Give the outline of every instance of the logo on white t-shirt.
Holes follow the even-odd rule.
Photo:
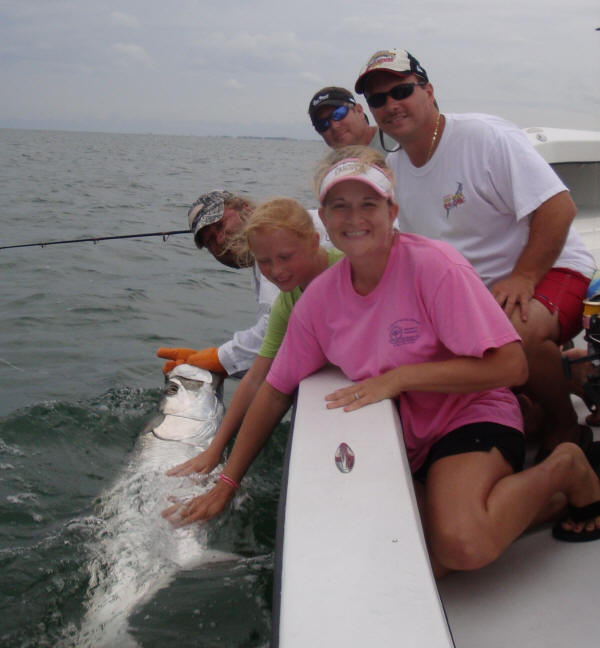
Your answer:
[[[453,194],[449,194],[443,197],[444,208],[446,211],[446,217],[448,218],[452,209],[464,203],[466,199],[463,192],[463,183],[457,182],[457,191]]]

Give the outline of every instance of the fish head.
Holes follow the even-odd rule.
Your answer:
[[[199,446],[204,445],[214,436],[224,415],[223,394],[223,376],[192,365],[183,364],[175,367],[165,378],[165,386],[159,408],[163,418],[152,430],[155,436],[165,440],[180,441]]]

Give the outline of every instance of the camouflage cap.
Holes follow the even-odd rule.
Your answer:
[[[217,190],[202,195],[194,202],[188,212],[188,216],[190,229],[193,233],[195,242],[198,248],[203,247],[199,233],[205,227],[221,220],[224,214],[224,208],[225,202],[233,197],[233,194],[224,190],[221,191]]]

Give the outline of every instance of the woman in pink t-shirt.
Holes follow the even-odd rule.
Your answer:
[[[327,407],[343,407],[347,412],[388,397],[398,400],[405,440],[434,569],[437,577],[452,569],[475,569],[491,562],[531,524],[559,512],[567,500],[571,515],[555,525],[554,535],[567,541],[600,538],[600,482],[578,446],[562,443],[543,463],[523,471],[524,445],[518,404],[507,386],[523,384],[527,377],[527,365],[517,333],[466,260],[448,244],[394,231],[397,208],[393,198],[391,175],[380,155],[362,147],[351,147],[332,152],[318,176],[320,215],[334,245],[347,256],[314,280],[294,307],[285,338],[268,375],[248,411],[221,479],[210,492],[176,509],[177,525],[213,517],[225,508],[241,478],[291,403],[291,395],[301,380],[328,362],[338,365],[355,384],[326,396]],[[554,495],[564,493],[562,503]]]

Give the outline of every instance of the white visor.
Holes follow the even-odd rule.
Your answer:
[[[366,165],[356,158],[347,158],[338,163],[330,169],[324,177],[321,183],[319,193],[319,199],[322,205],[327,193],[330,189],[341,181],[352,180],[358,180],[368,185],[383,197],[393,202],[392,183],[382,170],[375,166],[371,165]]]

